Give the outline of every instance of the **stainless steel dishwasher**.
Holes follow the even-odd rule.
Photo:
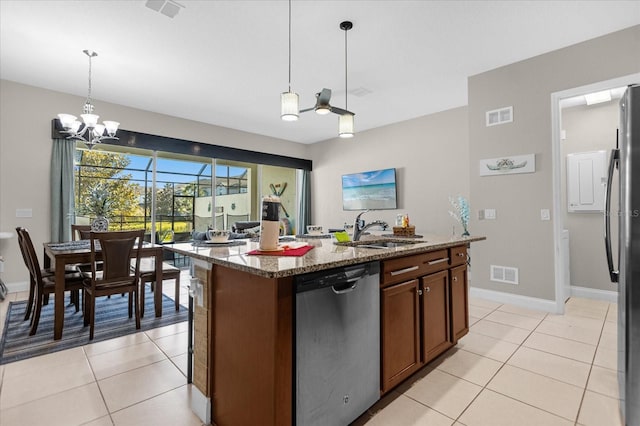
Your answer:
[[[347,426],[379,399],[380,385],[380,339],[379,262],[361,264],[301,275],[295,278],[296,293],[295,372],[295,419],[298,426],[320,425]]]

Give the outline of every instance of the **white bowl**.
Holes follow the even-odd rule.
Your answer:
[[[227,241],[230,234],[230,231],[226,230],[208,230],[207,233],[207,237],[210,241],[218,243],[225,242]]]

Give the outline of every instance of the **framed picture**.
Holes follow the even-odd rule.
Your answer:
[[[510,174],[525,173],[535,173],[535,154],[511,156],[497,158],[480,160],[479,168],[480,176],[486,176]]]

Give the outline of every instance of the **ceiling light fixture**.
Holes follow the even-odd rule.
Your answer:
[[[181,9],[186,7],[182,5],[173,0],[148,0],[145,5],[149,8],[166,16],[170,18],[174,18],[179,12]]]
[[[83,141],[90,150],[95,144],[100,143],[105,139],[118,139],[115,135],[120,123],[113,121],[104,121],[103,124],[98,124],[99,115],[93,114],[94,108],[91,102],[91,70],[92,58],[97,56],[97,53],[89,50],[82,50],[89,58],[88,94],[83,109],[83,114],[81,115],[83,122],[78,121],[75,115],[67,114],[57,114],[61,124],[64,129],[61,133],[68,134],[67,139],[71,139]]]
[[[342,21],[339,26],[345,33],[345,109],[345,113],[339,115],[339,137],[344,138],[350,138],[354,136],[354,114],[348,111],[347,96],[348,98],[347,71],[348,71],[347,64],[347,32],[354,27],[352,21]]]
[[[288,18],[289,22],[288,33],[288,58],[288,91],[281,94],[281,119],[285,121],[296,121],[299,117],[299,98],[297,93],[291,91],[291,0],[289,0],[289,11]]]

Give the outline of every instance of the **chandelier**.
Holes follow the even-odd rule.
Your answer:
[[[58,117],[64,130],[60,132],[68,135],[65,139],[82,140],[89,149],[106,139],[119,140],[115,135],[120,123],[113,121],[104,121],[102,125],[98,123],[99,116],[93,113],[94,107],[91,101],[91,72],[92,58],[97,56],[96,52],[88,50],[83,50],[84,54],[88,56],[89,60],[88,91],[87,98],[83,107],[83,114],[81,114],[82,121],[79,121],[76,116],[69,114],[58,114]]]

